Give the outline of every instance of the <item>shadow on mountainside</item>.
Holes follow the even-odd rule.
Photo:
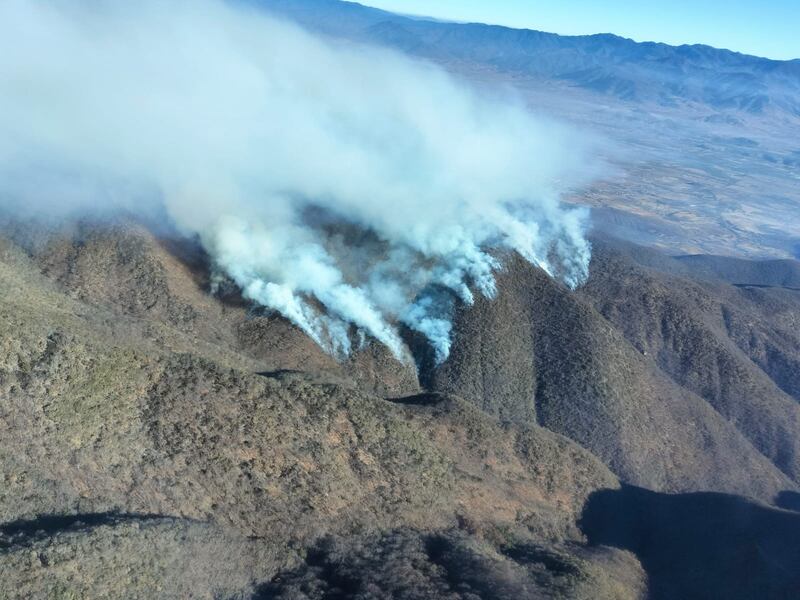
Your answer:
[[[638,557],[649,578],[650,597],[654,600],[727,599],[787,599],[800,597],[800,514],[760,505],[737,496],[707,492],[669,495],[627,485],[618,490],[601,490],[592,494],[585,505],[580,524],[591,545],[606,545],[629,550]]]
[[[786,490],[788,491],[783,491],[778,494],[775,499],[774,504],[782,509],[800,512],[800,493]]]
[[[41,515],[32,519],[22,519],[0,524],[0,549],[36,539],[49,537],[59,533],[105,525],[115,525],[125,522],[140,522],[166,520],[175,520],[167,515],[153,514],[109,512],[97,512],[95,513],[61,514]]]

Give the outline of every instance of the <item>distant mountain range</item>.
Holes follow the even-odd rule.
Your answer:
[[[702,45],[673,46],[650,42],[640,43],[614,35],[564,36],[539,31],[473,23],[465,24],[412,18],[340,0],[250,0],[269,11],[289,18],[310,29],[330,35],[389,46],[411,54],[447,63],[479,63],[513,75],[546,79],[633,102],[653,102],[667,107],[685,103],[700,103],[719,110],[733,109],[755,114],[777,112],[800,116],[800,60],[780,61],[756,57]]]

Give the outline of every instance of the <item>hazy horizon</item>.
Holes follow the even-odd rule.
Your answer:
[[[800,22],[800,4],[784,0],[771,0],[761,3],[725,3],[720,0],[693,1],[680,0],[667,6],[649,2],[631,3],[621,0],[613,0],[601,4],[580,0],[557,4],[508,0],[500,3],[483,0],[433,0],[364,0],[361,4],[407,15],[460,22],[476,22],[543,31],[564,35],[587,35],[609,33],[641,42],[654,42],[676,45],[700,44],[775,60],[800,60],[800,39],[794,33],[794,24]]]

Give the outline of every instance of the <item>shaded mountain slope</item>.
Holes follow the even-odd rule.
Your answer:
[[[639,266],[622,251],[598,243],[595,254],[593,275],[589,283],[581,291],[609,321],[615,325],[635,348],[681,385],[705,399],[784,472],[796,481],[800,480],[800,403],[785,392],[747,354],[757,354],[756,345],[780,336],[786,347],[783,362],[800,364],[800,336],[794,328],[781,326],[781,313],[795,320],[800,309],[800,301],[782,311],[775,311],[767,297],[757,298],[749,290],[737,289],[723,283],[699,283],[685,278],[665,277]],[[788,368],[786,373],[774,373],[782,383],[793,376],[793,368]],[[752,345],[742,352],[744,344]]]
[[[675,383],[629,342],[620,331],[578,295],[570,292],[537,270],[518,260],[512,262],[499,280],[500,296],[497,301],[483,301],[459,313],[452,357],[425,382],[434,388],[462,395],[505,420],[532,420],[576,441],[604,460],[624,481],[666,491],[712,489],[752,495],[770,501],[779,490],[795,486],[768,461],[737,428],[694,392]],[[502,363],[507,355],[515,358],[499,376],[494,359]],[[482,327],[497,322],[505,323],[503,328]]]
[[[772,287],[795,288],[800,287],[800,261],[787,259],[770,259],[758,260],[734,257],[703,254],[670,256],[661,251],[618,239],[599,232],[594,232],[594,240],[601,250],[606,247],[611,248],[642,266],[648,267],[660,272],[694,279],[721,282],[743,287]]]
[[[643,266],[685,278],[702,280],[703,285],[719,298],[712,319],[730,340],[754,363],[769,376],[777,386],[796,400],[800,402],[800,318],[797,311],[800,306],[800,293],[796,287],[800,270],[800,262],[794,260],[754,261],[724,257],[680,256],[672,258],[616,242],[612,242],[616,249]]]
[[[589,499],[582,518],[582,526],[592,543],[610,545],[631,550],[640,558],[649,575],[649,597],[654,600],[723,598],[733,600],[752,598],[791,599],[800,594],[800,545],[796,541],[800,535],[800,513],[779,510],[723,494],[699,493],[670,496],[624,485],[620,490],[600,491]]]
[[[684,265],[692,276],[719,279],[735,285],[773,287],[782,287],[800,290],[800,262],[793,260],[749,260],[731,257],[701,255],[675,256],[675,260]]]

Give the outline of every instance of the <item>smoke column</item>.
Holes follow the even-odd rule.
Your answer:
[[[326,40],[243,5],[209,0],[123,3],[107,1],[6,0],[0,4],[0,204],[7,210],[65,214],[136,208],[150,202],[161,202],[180,230],[199,235],[220,274],[235,280],[249,300],[281,313],[332,354],[344,357],[364,334],[387,346],[400,361],[409,357],[397,329],[402,324],[427,336],[440,362],[449,354],[451,331],[450,313],[456,301],[472,304],[475,294],[495,295],[494,272],[501,266],[495,257],[512,250],[574,287],[586,279],[590,250],[584,235],[585,212],[561,207],[558,198],[564,186],[587,176],[578,136],[532,114],[515,101],[486,98],[432,66],[386,50]]]

